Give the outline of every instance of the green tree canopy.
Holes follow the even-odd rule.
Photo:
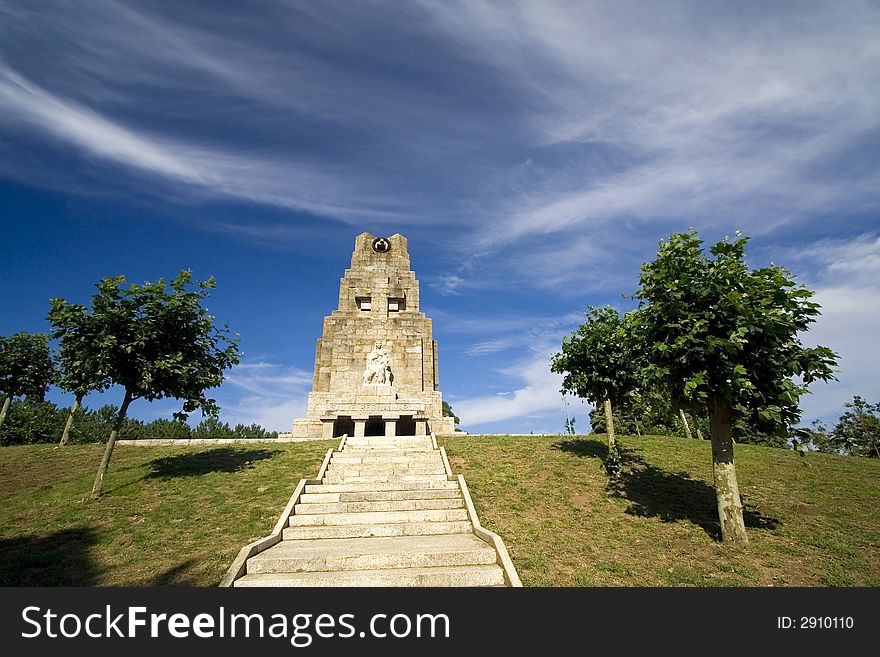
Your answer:
[[[150,283],[126,285],[125,277],[104,278],[97,286],[98,292],[92,299],[91,313],[81,306],[58,299],[53,300],[50,318],[62,343],[68,339],[70,352],[80,358],[85,380],[98,380],[103,376],[124,389],[124,397],[92,490],[93,498],[101,495],[104,477],[118,432],[132,401],[142,398],[151,401],[169,397],[183,400],[183,413],[190,413],[199,409],[206,415],[215,416],[219,410],[215,401],[206,395],[206,390],[221,385],[224,370],[239,362],[238,336],[230,334],[227,326],[219,330],[201,302],[215,285],[213,278],[195,283],[195,289],[189,289],[193,280],[189,271],[183,271],[167,285],[163,279]]]
[[[880,458],[880,404],[871,404],[861,397],[857,395],[843,405],[846,409],[829,435],[830,444],[838,451],[845,454],[875,458]]]
[[[769,425],[789,427],[801,416],[797,401],[812,381],[832,379],[836,356],[828,347],[804,347],[799,338],[820,313],[820,306],[810,300],[814,293],[796,282],[786,269],[774,266],[751,270],[745,260],[746,236],[722,240],[710,249],[711,257],[703,252],[703,243],[694,229],[687,233],[672,234],[667,242],[662,242],[655,260],[642,266],[639,289],[634,295],[640,302],[635,329],[635,342],[641,346],[646,375],[668,390],[673,401],[691,409],[705,408],[709,413],[716,486],[722,532],[725,540],[747,541],[734,465],[731,429],[735,408],[741,407]]]
[[[58,387],[74,394],[75,398],[74,403],[69,412],[60,442],[61,446],[67,445],[75,416],[85,396],[90,393],[107,389],[111,384],[108,360],[110,353],[106,348],[103,332],[105,328],[83,305],[67,305],[63,300],[53,299],[51,309],[47,318],[53,327],[52,338],[60,339]]]
[[[460,424],[460,420],[458,416],[455,415],[453,410],[451,406],[448,402],[444,401],[442,403],[442,413],[443,417],[450,417],[454,419],[454,424],[456,425]]]
[[[46,335],[20,332],[7,337],[0,336],[0,394],[4,397],[2,409],[0,413],[0,428],[5,419],[11,400],[16,397],[25,397],[37,401],[42,401],[56,374],[54,361],[49,345],[49,339]]]
[[[614,448],[615,443],[612,407],[625,407],[640,385],[639,370],[628,324],[632,319],[628,316],[622,316],[612,307],[589,307],[585,320],[572,335],[564,338],[561,351],[551,359],[551,370],[563,375],[562,391],[572,393],[597,405],[603,404],[605,408],[607,432],[610,450]]]

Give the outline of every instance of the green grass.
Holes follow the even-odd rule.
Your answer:
[[[558,436],[492,436],[443,439],[454,471],[464,473],[482,524],[502,536],[525,586],[880,586],[880,461],[815,454],[802,457],[791,451],[737,444],[736,460],[750,543],[741,547],[719,543],[709,442],[664,437],[625,437],[620,440],[625,455],[620,485],[610,491],[602,460],[607,453],[603,436],[578,437]]]
[[[88,585],[133,586],[180,585],[215,586],[242,546],[270,532],[299,479],[315,477],[326,450],[338,441],[293,444],[240,444],[209,448],[117,446],[105,482],[105,494],[97,501],[89,501],[89,493],[104,445],[71,445],[59,450],[50,445],[0,447],[0,585]]]
[[[880,586],[880,461],[813,454],[803,457],[789,451],[745,445],[736,446],[738,474],[746,508],[750,544],[740,547],[719,543],[709,445],[705,442],[663,437],[622,438],[625,471],[616,490],[610,492],[602,460],[605,454],[604,437],[501,436],[443,438],[454,471],[465,475],[483,525],[502,535],[524,583],[533,586],[824,586]],[[314,477],[325,452],[336,442],[156,448],[119,445],[105,481],[105,496],[95,503],[87,500],[103,445],[72,445],[60,450],[47,445],[0,448],[0,585],[216,585],[242,545],[269,533],[299,478]]]

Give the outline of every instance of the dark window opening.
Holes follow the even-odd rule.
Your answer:
[[[334,422],[333,437],[341,437],[342,435],[346,435],[350,437],[354,435],[354,422],[350,416],[339,416]]]
[[[401,435],[410,436],[415,435],[416,426],[414,417],[410,415],[402,415],[397,422],[396,431],[397,435]]]
[[[371,311],[371,297],[356,297],[356,303],[359,310],[364,311]]]
[[[385,436],[385,420],[380,416],[372,416],[366,421],[365,430],[365,436]]]

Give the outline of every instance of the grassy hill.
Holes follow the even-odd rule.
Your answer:
[[[453,470],[465,474],[483,525],[501,534],[526,586],[634,585],[639,586],[880,585],[880,461],[813,454],[803,457],[787,451],[739,444],[736,454],[751,543],[746,547],[719,544],[709,447],[706,442],[663,437],[622,438],[626,470],[616,490],[610,492],[601,459],[605,453],[603,437],[515,436],[444,438]],[[0,585],[43,584],[76,585],[215,585],[242,545],[269,532],[299,478],[314,476],[331,442],[186,448],[117,447],[100,502],[86,501],[103,446],[76,445],[61,449],[43,445],[0,448]]]
[[[617,494],[609,494],[601,459],[607,452],[602,436],[574,438],[555,436],[478,438],[456,438],[445,441],[453,470],[464,472],[482,523],[502,535],[525,585],[539,586],[729,586],[880,586],[880,461],[815,454],[802,457],[792,451],[737,444],[735,454],[750,543],[743,548],[720,544],[709,442],[665,437],[624,437],[620,442],[625,452],[624,473]]]
[[[270,532],[300,478],[315,477],[326,450],[339,441],[274,445],[265,443],[205,448],[117,446],[105,482],[105,495],[96,502],[89,501],[89,493],[104,445],[71,445],[59,450],[50,445],[0,447],[0,585],[95,585],[128,586],[180,585],[215,586],[243,545]]]

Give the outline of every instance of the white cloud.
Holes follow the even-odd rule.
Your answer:
[[[442,275],[427,281],[430,286],[438,290],[441,294],[446,296],[458,294],[461,287],[466,285],[467,281],[459,275],[452,274]]]
[[[456,3],[423,3],[440,26],[480,57],[493,62],[531,101],[530,122],[546,145],[570,144],[614,148],[625,156],[621,166],[555,170],[547,179],[533,181],[501,205],[498,221],[484,231],[482,244],[505,243],[518,238],[572,228],[599,227],[618,217],[652,220],[671,218],[730,224],[754,233],[814,211],[832,208],[844,197],[851,204],[877,200],[878,178],[876,165],[865,167],[854,175],[814,174],[815,164],[832,160],[875,132],[880,114],[880,27],[877,6],[862,2],[826,4],[792,14],[777,4],[743,14],[729,6],[703,12],[690,3],[613,3],[513,2],[502,5],[470,0]]]
[[[42,126],[60,139],[67,140],[95,154],[136,167],[196,184],[206,183],[201,173],[193,167],[150,141],[103,118],[88,109],[63,101],[26,80],[8,67],[0,66],[0,105],[23,122]]]
[[[334,173],[289,157],[282,159],[266,154],[250,155],[179,139],[173,139],[136,130],[104,117],[92,110],[48,92],[0,63],[0,108],[4,109],[0,123],[13,123],[44,130],[60,140],[83,150],[86,154],[99,157],[165,178],[174,183],[192,186],[196,192],[239,198],[351,221],[371,217],[392,223],[399,218],[398,199],[380,197],[373,193],[358,189],[353,181],[342,182]],[[235,227],[226,227],[230,233],[243,230]]]
[[[866,234],[850,239],[826,239],[815,242],[805,247],[787,250],[784,255],[785,259],[800,265],[813,278],[826,285],[832,284],[841,284],[847,286],[857,286],[872,287],[880,283],[880,237],[872,234]]]
[[[583,283],[610,286],[606,254],[649,223],[736,227],[755,234],[828,208],[876,205],[880,180],[874,160],[846,170],[831,165],[868,142],[880,121],[880,9],[868,2],[822,3],[805,10],[778,4],[741,9],[722,3],[709,12],[693,2],[580,3],[518,0],[504,2],[425,2],[405,12],[392,2],[373,2],[368,12],[348,3],[292,6],[261,3],[229,34],[230,19],[106,2],[72,10],[63,3],[38,10],[6,7],[8,65],[0,71],[0,104],[10,118],[95,155],[170,179],[164,194],[229,196],[355,222],[366,218],[400,226],[423,224],[464,227],[463,262],[489,249],[486,268],[478,275],[451,273],[434,282],[443,295],[500,278],[482,277],[500,261],[539,263],[528,237],[556,236],[540,247],[560,256],[521,282],[561,290]],[[29,67],[40,43],[51,43],[58,55]],[[364,50],[363,34],[381,33],[385,48]],[[35,168],[7,161],[1,169],[28,178]],[[424,42],[425,58],[407,59],[414,38]],[[193,115],[204,117],[205,127],[187,128]]]
[[[469,356],[485,356],[494,354],[520,345],[523,341],[517,336],[507,336],[505,337],[488,340],[472,345],[465,350],[465,354]]]
[[[806,422],[817,418],[833,422],[843,410],[843,403],[855,395],[860,395],[873,401],[880,401],[880,378],[876,375],[880,367],[880,341],[877,336],[880,325],[880,239],[874,234],[865,234],[854,238],[821,240],[802,248],[793,248],[782,254],[785,261],[794,263],[793,269],[806,273],[803,277],[816,293],[814,300],[821,305],[821,316],[802,338],[805,344],[828,346],[839,354],[837,380],[826,384],[820,382],[810,385],[811,394],[803,397],[801,402]]]
[[[804,338],[805,343],[826,345],[839,353],[839,363],[838,381],[825,384],[818,382],[810,386],[811,394],[801,398],[805,421],[820,418],[835,420],[843,410],[843,403],[855,395],[860,395],[874,402],[880,401],[880,379],[877,374],[880,369],[880,341],[877,337],[880,324],[880,285],[859,287],[841,286],[818,288],[815,299],[822,307],[822,315]]]
[[[521,417],[553,409],[563,409],[562,397],[560,392],[562,376],[551,373],[549,367],[549,355],[539,355],[508,370],[508,374],[514,374],[519,377],[524,385],[507,394],[489,395],[455,401],[455,412],[461,419],[464,428]]]
[[[243,397],[236,404],[224,406],[221,416],[222,420],[233,426],[239,423],[249,425],[255,423],[270,431],[289,432],[295,418],[305,417],[307,405],[304,398],[276,403],[272,403],[261,397]]]
[[[307,396],[312,384],[312,375],[296,368],[289,368],[263,361],[240,364],[232,369],[217,394],[222,410],[221,419],[233,425],[239,423],[249,424],[256,423],[270,430],[289,431],[294,418],[306,416]]]
[[[561,392],[562,376],[550,372],[550,359],[558,350],[563,336],[570,332],[584,318],[582,313],[573,312],[554,318],[521,316],[519,328],[513,333],[473,345],[465,353],[472,356],[488,355],[502,350],[516,348],[527,355],[496,371],[506,378],[515,380],[520,386],[507,392],[454,400],[455,413],[460,417],[464,428],[517,418],[524,419],[554,410],[564,414],[564,406]]]

